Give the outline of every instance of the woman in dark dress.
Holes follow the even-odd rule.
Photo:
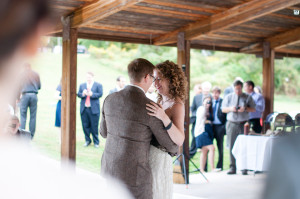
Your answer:
[[[55,123],[55,127],[58,127],[59,131],[59,142],[60,144],[61,136],[61,80],[60,83],[57,87],[56,90],[56,94],[55,96],[58,101],[56,107],[56,112]]]
[[[209,151],[209,162],[211,166],[211,170],[215,172],[214,163],[214,156],[215,148],[213,144],[213,137],[212,123],[213,119],[212,104],[212,100],[210,96],[206,96],[203,100],[203,105],[198,108],[197,110],[196,119],[195,132],[196,146],[197,148],[201,148],[202,154],[201,152],[200,163],[200,168],[201,172],[204,172],[204,169],[207,158],[208,153]]]

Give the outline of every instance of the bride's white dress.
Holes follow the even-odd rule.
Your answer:
[[[173,169],[172,158],[168,153],[161,150],[151,145],[150,148],[149,162],[152,173],[153,179],[153,189],[152,187],[153,193],[153,199],[172,199],[173,191]]]

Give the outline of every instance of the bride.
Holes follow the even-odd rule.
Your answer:
[[[186,97],[186,85],[187,85],[184,73],[178,65],[170,61],[165,61],[165,62],[158,64],[154,72],[155,79],[154,84],[158,92],[158,104],[151,102],[152,103],[147,105],[148,114],[156,117],[162,121],[172,141],[179,146],[183,144],[185,136],[184,133],[184,116],[185,112],[184,101]],[[149,161],[153,178],[153,199],[171,199],[173,191],[173,173],[172,158],[163,147],[159,146],[154,140],[150,148],[150,157]]]

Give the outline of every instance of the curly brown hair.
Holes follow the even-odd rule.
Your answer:
[[[167,61],[160,63],[156,65],[156,69],[159,71],[163,78],[167,79],[169,82],[169,95],[170,93],[172,99],[180,98],[183,101],[185,101],[187,94],[187,81],[184,73],[181,67],[178,66],[178,65],[171,61],[167,60]],[[162,101],[162,96],[158,93],[158,102]]]

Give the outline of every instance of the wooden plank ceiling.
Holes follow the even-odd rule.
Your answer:
[[[262,49],[262,42],[267,41],[276,52],[282,56],[300,56],[300,15],[295,15],[293,10],[300,10],[300,0],[186,0],[51,0],[51,6],[55,12],[57,19],[57,25],[52,35],[61,35],[62,30],[62,26],[59,20],[61,16],[73,15],[72,28],[78,28],[78,37],[91,39],[116,41],[160,45],[176,46],[177,36],[178,32],[184,32],[187,39],[191,41],[191,48],[218,50],[236,52],[251,53],[261,55]]]

